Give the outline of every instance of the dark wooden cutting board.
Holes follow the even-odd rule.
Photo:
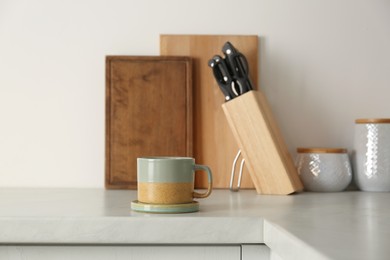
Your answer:
[[[105,187],[111,189],[133,189],[137,187],[137,157],[148,156],[192,156],[193,151],[192,124],[192,84],[191,80],[192,66],[191,58],[186,57],[134,56],[106,56],[106,170]]]

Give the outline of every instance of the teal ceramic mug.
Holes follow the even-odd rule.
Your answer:
[[[176,204],[191,203],[194,198],[206,198],[211,194],[212,188],[212,172],[208,166],[195,164],[195,159],[188,157],[143,157],[137,159],[137,171],[138,193],[138,201],[143,203],[156,204]],[[202,170],[206,172],[208,177],[208,190],[204,193],[199,193],[194,191],[195,171],[199,170]]]

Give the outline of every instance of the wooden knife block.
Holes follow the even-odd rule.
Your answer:
[[[258,194],[287,195],[303,189],[303,187],[294,164],[272,114],[265,96],[259,91],[250,91],[222,105],[225,114],[229,125],[245,160],[245,164],[249,172]]]

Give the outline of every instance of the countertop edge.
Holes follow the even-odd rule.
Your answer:
[[[259,217],[177,217],[170,218],[160,217],[49,217],[0,217],[0,244],[241,244],[264,243],[263,233],[263,219]]]
[[[264,219],[264,240],[266,245],[275,253],[283,259],[293,259],[310,260],[314,259],[319,260],[328,260],[330,259],[303,241],[296,237],[290,232],[284,229],[271,221]]]

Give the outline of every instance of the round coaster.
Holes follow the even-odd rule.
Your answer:
[[[131,209],[135,211],[150,213],[186,213],[195,212],[199,211],[199,203],[196,201],[190,202],[192,203],[176,204],[149,204],[140,202],[137,200],[131,202]]]

